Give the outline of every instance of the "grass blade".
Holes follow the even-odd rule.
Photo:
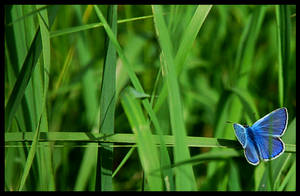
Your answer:
[[[170,38],[168,34],[168,30],[163,18],[161,6],[153,6],[154,19],[155,23],[155,27],[157,32],[160,45],[161,46],[164,59],[163,67],[166,73],[167,82],[168,88],[169,106],[170,110],[170,116],[172,128],[173,135],[175,136],[176,144],[174,150],[175,163],[182,160],[187,159],[190,157],[188,148],[184,140],[186,136],[186,132],[183,119],[182,113],[182,109],[179,90],[173,58],[173,54],[171,42]],[[177,167],[176,178],[176,190],[196,190],[196,184],[193,171],[192,166],[188,165]]]
[[[134,146],[133,144],[137,142],[135,135],[133,134],[120,133],[111,135],[105,135],[97,133],[85,132],[41,132],[39,138],[40,142],[50,142],[54,141],[61,142],[87,142],[96,143],[101,142],[114,143],[125,144],[124,147],[128,147]],[[216,148],[214,147],[229,148],[242,149],[241,145],[237,140],[218,138],[207,137],[203,137],[187,136],[185,141],[189,147],[205,147]],[[25,142],[33,140],[33,132],[14,132],[10,133],[5,133],[5,143],[16,142]],[[175,137],[170,135],[164,135],[164,140],[167,146],[175,146]],[[291,144],[286,142],[286,153],[296,153],[296,144]],[[160,140],[159,135],[153,135],[154,140],[155,144],[160,144]],[[126,145],[130,143],[132,145]]]
[[[5,108],[5,131],[8,131],[10,127],[12,120],[15,115],[17,109],[24,95],[27,86],[32,74],[40,55],[42,49],[42,45],[41,34],[39,27],[35,34],[34,38],[31,44],[20,72],[10,97]],[[57,7],[53,6],[50,13],[49,17],[49,21],[50,27],[52,25],[55,17],[56,12],[54,12],[56,8]]]
[[[129,63],[122,50],[114,34],[109,26],[106,21],[101,11],[98,7],[99,6],[94,6],[96,13],[101,22],[102,22],[107,34],[114,45],[117,51],[119,56],[122,60],[123,62],[126,67],[128,74],[134,87],[137,91],[144,93],[144,91],[138,79],[133,70],[133,68],[130,63]]]
[[[288,71],[290,55],[290,42],[291,28],[290,15],[289,6],[287,5],[277,5],[276,8],[277,29],[278,39],[278,51],[279,55],[278,56],[279,64],[278,71],[279,93],[279,103],[280,107],[283,107],[285,103],[286,91],[287,83]]]
[[[9,130],[12,120],[15,115],[17,109],[23,97],[27,86],[34,69],[39,57],[42,48],[41,43],[41,38],[40,31],[39,28],[35,35],[34,39],[29,50],[21,70],[10,97],[7,103],[5,110],[5,133]]]
[[[120,46],[114,35],[114,34],[105,20],[102,14],[100,9],[96,6],[95,7],[96,13],[103,24],[106,31],[110,39],[115,46],[119,56],[123,62],[124,65],[126,69],[130,79],[136,91],[137,91],[141,94],[145,94],[145,93],[135,73],[134,73],[132,65],[130,64]],[[149,114],[151,119],[153,122],[157,133],[161,133],[159,131],[161,130],[156,116],[152,109],[151,104],[150,106],[149,100],[145,99],[142,102],[145,108]],[[163,146],[161,150],[162,150],[162,158],[163,156],[162,164],[164,165],[168,165],[170,164],[169,160],[170,160],[168,156],[167,151],[164,146],[162,141]],[[169,171],[165,174],[164,172],[164,175],[168,175],[171,179],[172,173],[171,175]],[[170,187],[172,188],[172,184]]]
[[[106,45],[105,52],[106,50],[104,69],[103,73],[102,82],[100,101],[100,120],[101,124],[99,132],[105,134],[109,135],[114,133],[114,123],[116,92],[116,51],[115,47],[112,43],[111,39],[107,35],[106,40]],[[109,191],[113,190],[112,187],[112,182],[113,148],[112,148],[105,144],[102,145],[98,152],[98,162],[96,182],[96,190]],[[114,35],[117,35],[117,5],[109,5],[108,8],[108,17],[107,17],[109,25],[111,28]]]
[[[159,160],[157,150],[154,143],[150,129],[149,125],[146,120],[142,111],[141,106],[137,99],[135,99],[130,93],[130,89],[126,88],[121,97],[121,102],[131,126],[133,131],[136,136],[136,139],[138,147],[138,151],[141,163],[142,164],[149,187],[149,190],[162,190],[162,182],[160,172],[155,174],[151,174],[152,171],[159,169]]]
[[[129,158],[136,148],[137,147],[131,147],[131,148],[126,155],[122,160],[121,162],[115,170],[112,175],[113,178],[123,166]]]
[[[103,24],[101,23],[94,23],[90,24],[87,24],[79,26],[67,28],[66,29],[58,30],[51,32],[50,37],[51,35],[51,38],[59,36],[66,35],[73,33],[75,33],[83,31],[90,29],[98,28],[103,26]],[[153,18],[153,15],[147,15],[149,16],[144,16],[127,19],[119,20],[116,22],[119,24],[125,23],[142,20],[149,19]]]
[[[42,117],[43,116],[40,116],[40,120],[37,127],[36,131],[35,131],[32,143],[32,145],[29,152],[24,168],[23,174],[21,180],[20,185],[18,190],[20,191],[24,189],[23,188],[24,186],[33,162],[34,156],[35,158],[36,148],[38,143],[40,130],[40,124]]]
[[[181,73],[181,71],[184,65],[186,60],[189,53],[187,51],[191,50],[191,49],[196,38],[198,34],[212,7],[212,5],[199,5],[196,10],[193,17],[187,27],[184,33],[178,49],[177,54],[175,58],[176,74]]]
[[[43,62],[42,74],[40,74],[43,78],[39,81],[37,81],[36,88],[42,82],[42,93],[36,94],[38,100],[40,98],[42,103],[40,109],[44,113],[41,113],[42,117],[41,125],[40,126],[42,131],[48,132],[48,122],[46,106],[47,96],[49,84],[50,62],[51,51],[50,48],[49,23],[48,16],[48,11],[43,9],[44,7],[40,5],[35,6],[41,12],[38,12],[39,25],[41,30],[42,46]],[[52,156],[51,158],[52,153],[50,147],[46,145],[50,143],[44,143],[41,148],[39,148],[37,155],[40,159],[38,161],[41,173],[40,177],[41,185],[41,190],[55,190],[55,184],[54,173],[52,169]],[[41,108],[44,106],[46,108]]]
[[[197,35],[205,20],[212,6],[213,5],[199,5],[196,10],[195,13],[186,29],[181,39],[181,41],[174,61],[176,69],[176,73],[179,74],[181,71],[184,65],[189,53],[189,52],[186,51],[190,51],[192,47]],[[157,111],[163,103],[167,96],[167,86],[165,82],[164,84],[161,93],[159,97],[155,106],[154,110]]]

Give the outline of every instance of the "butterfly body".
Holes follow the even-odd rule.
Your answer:
[[[274,159],[280,156],[285,150],[285,146],[283,142],[280,137],[284,134],[287,126],[288,119],[287,108],[280,108],[268,114],[254,123],[251,127],[246,125],[242,125],[235,123],[233,125],[237,139],[241,144],[244,149],[244,152],[246,159],[250,164],[255,165],[259,164],[259,161],[262,160],[266,161]]]

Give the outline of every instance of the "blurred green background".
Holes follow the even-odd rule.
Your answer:
[[[255,120],[280,107],[287,107],[289,115],[289,128],[283,139],[287,144],[295,144],[296,92],[296,5],[283,6],[287,17],[282,19],[280,7],[275,5],[213,5],[204,21],[190,50],[185,51],[187,56],[178,74],[178,81],[185,128],[188,136],[222,138],[235,140],[234,130],[228,121],[251,125]],[[8,100],[12,97],[14,87],[38,27],[48,23],[44,29],[48,29],[50,46],[47,52],[43,51],[33,72],[10,127],[6,132],[34,132],[39,121],[38,114],[46,112],[45,126],[48,132],[88,132],[99,129],[99,112],[101,88],[106,50],[106,32],[100,22],[94,7],[89,5],[61,5],[57,6],[5,5],[5,106],[7,111]],[[152,95],[155,111],[164,134],[172,134],[167,99],[160,103],[157,98],[166,80],[164,70],[161,69],[162,59],[161,48],[155,28],[151,5],[118,5],[117,10],[117,39],[126,57],[133,69],[146,94]],[[286,153],[274,161],[263,163],[256,167],[247,163],[242,152],[238,151],[240,155],[221,160],[208,159],[194,164],[193,169],[198,190],[295,190],[295,154]],[[44,155],[36,155],[26,181],[24,190],[94,190],[96,169],[95,165],[87,166],[92,168],[84,178],[81,172],[83,165],[88,165],[88,161],[84,157],[95,157],[88,154],[84,143],[68,142],[49,142],[52,148],[47,149]],[[162,5],[163,14],[173,48],[174,58],[181,43],[181,39],[197,9],[197,5]],[[23,148],[20,142],[5,143],[5,190],[18,190],[30,148],[29,142],[23,142],[28,145]],[[143,190],[143,168],[140,162],[138,151],[134,150],[125,164],[112,179],[113,190]],[[123,61],[117,55],[116,64],[116,96],[114,120],[114,133],[133,133],[119,96],[127,86],[132,86]],[[113,151],[112,164],[112,172],[116,169],[131,147],[115,147]],[[191,147],[190,152],[191,157],[213,151],[218,152],[221,148]],[[264,184],[275,171],[280,171],[280,177],[274,178],[278,185],[268,186]],[[48,76],[49,82],[46,98],[40,99],[44,88],[36,86],[44,84]],[[280,50],[278,38],[283,34],[282,41],[288,44],[285,49]],[[37,109],[36,105],[44,100],[46,105],[45,110]],[[39,18],[44,11],[48,12],[49,22]],[[101,5],[99,7],[105,17],[109,6]],[[47,62],[42,59],[47,55],[51,59],[47,69],[43,70]],[[167,147],[172,164],[174,147]],[[277,27],[280,20],[285,21],[283,30]],[[43,167],[52,168],[47,174],[43,174]],[[55,12],[52,26],[50,15]],[[276,167],[284,162],[284,167]],[[44,166],[41,160],[46,160]]]

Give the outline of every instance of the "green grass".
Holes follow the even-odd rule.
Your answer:
[[[66,191],[77,190],[101,191],[110,190],[165,191],[193,190],[208,191],[239,191],[243,190],[290,191],[296,190],[296,54],[296,5],[183,5],[121,5],[117,6],[99,5],[6,5],[5,10],[5,89],[5,191],[44,191],[57,190]],[[231,122],[251,125],[262,116],[279,107],[287,107],[289,115],[288,129],[282,138],[286,145],[285,153],[275,160],[260,163],[257,167],[247,163],[241,146],[235,137]]]

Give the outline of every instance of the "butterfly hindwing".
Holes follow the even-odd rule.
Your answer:
[[[269,136],[260,135],[256,135],[255,138],[256,138],[255,141],[258,147],[260,154],[261,158],[265,160],[269,160],[274,159],[284,152],[285,148],[284,144],[280,138],[279,137]]]
[[[249,163],[253,165],[257,165],[259,162],[259,154],[257,148],[254,143],[250,138],[247,142],[247,144],[244,150],[244,153],[246,158]]]

